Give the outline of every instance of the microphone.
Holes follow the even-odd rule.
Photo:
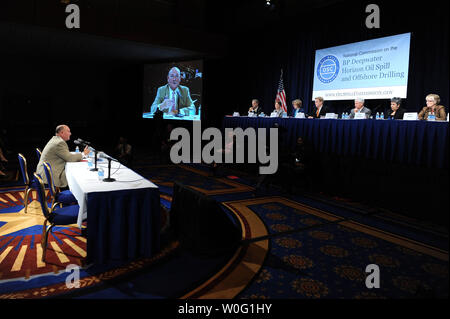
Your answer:
[[[108,160],[119,162],[118,160],[107,155],[103,152],[99,152],[98,155],[99,158],[102,158]]]
[[[111,161],[114,161],[119,162],[119,161],[107,155],[103,152],[99,152],[99,157],[102,158],[107,159],[108,161],[108,177],[103,179],[103,182],[114,182],[115,180],[115,179],[110,177],[111,165]]]
[[[87,144],[83,141],[81,141],[78,139],[74,141],[74,144],[79,145],[81,145],[84,149],[84,146],[88,146],[88,149],[93,152],[97,151],[92,147],[88,145],[90,144]]]
[[[80,138],[77,139],[77,140],[82,143],[87,145],[91,145],[91,143]]]
[[[89,151],[95,153],[95,157],[94,155],[95,161],[95,167],[89,170],[92,171],[98,171],[97,164],[97,153],[99,152],[92,147],[85,143],[87,142],[82,140],[82,139],[79,138],[73,142],[77,145],[81,145],[83,149],[86,147],[87,147]]]

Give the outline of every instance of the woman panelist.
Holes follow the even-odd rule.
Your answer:
[[[435,115],[436,120],[446,120],[447,115],[445,110],[445,106],[439,105],[440,101],[440,99],[439,95],[435,94],[430,94],[426,96],[426,105],[421,111],[418,115],[419,120],[427,120],[429,115]]]
[[[405,111],[402,107],[401,109],[401,98],[395,97],[391,99],[391,110],[386,111],[386,115],[385,118],[387,119],[391,119],[402,120],[404,115]]]

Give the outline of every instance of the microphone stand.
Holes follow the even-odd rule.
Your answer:
[[[95,167],[89,170],[92,171],[98,171],[97,164],[97,155],[98,151],[96,150],[94,150],[95,156]]]
[[[115,179],[110,177],[111,165],[112,158],[111,160],[111,158],[107,158],[108,162],[108,177],[103,179],[104,182],[114,182],[115,180]]]

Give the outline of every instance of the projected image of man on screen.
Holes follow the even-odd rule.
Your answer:
[[[151,107],[151,113],[155,113],[158,109],[164,113],[179,116],[195,115],[196,108],[191,98],[189,88],[185,86],[180,85],[181,79],[181,73],[179,68],[175,67],[170,69],[167,78],[168,84],[158,88],[155,99]]]

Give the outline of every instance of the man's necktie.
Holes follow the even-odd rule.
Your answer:
[[[172,91],[172,95],[173,107],[172,106],[171,112],[174,112],[176,109],[176,102],[175,91]]]
[[[317,109],[316,116],[317,117],[319,117],[320,109]]]

